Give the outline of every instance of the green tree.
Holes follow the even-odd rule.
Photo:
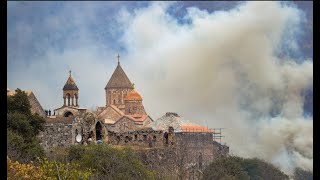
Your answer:
[[[213,180],[217,179],[234,180],[240,179],[244,180],[248,180],[251,178],[250,177],[246,171],[245,172],[242,166],[241,167],[241,162],[242,158],[238,157],[221,157],[212,162],[205,170],[203,175],[203,179]]]
[[[19,89],[18,88],[13,96],[7,96],[7,151],[8,156],[14,160],[17,160],[21,162],[27,162],[31,160],[35,160],[37,156],[43,156],[44,154],[43,149],[39,146],[39,141],[36,137],[39,132],[44,128],[45,119],[37,114],[31,114],[31,106],[27,94]]]
[[[264,161],[256,158],[252,159],[247,159],[239,157],[231,156],[229,157],[222,157],[215,160],[206,168],[203,174],[203,179],[235,179],[233,180],[252,179],[256,180],[269,179],[278,180],[289,179],[289,177],[277,168],[271,164]]]
[[[12,96],[7,96],[7,107],[8,113],[11,112],[17,112],[23,114],[27,116],[31,115],[31,106],[27,95],[23,90],[22,92],[19,88],[15,90],[16,93]]]
[[[104,144],[96,145],[93,145],[86,146],[72,146],[69,150],[68,156],[71,162],[75,162],[79,164],[83,167],[93,169],[95,170],[93,175],[94,179],[154,179],[154,174],[146,169],[136,155],[131,149],[127,148],[120,149],[114,148]]]

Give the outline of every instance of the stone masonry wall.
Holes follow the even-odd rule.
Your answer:
[[[197,164],[200,170],[201,169],[205,166],[209,164],[218,153],[215,153],[216,149],[214,146],[213,141],[213,135],[210,133],[186,133],[180,132],[182,133],[175,133],[176,140],[177,144],[177,148],[181,155],[185,154],[187,156],[184,158],[188,164]]]
[[[118,145],[137,146],[142,147],[160,147],[173,146],[175,143],[174,134],[172,133],[168,133],[161,131],[156,131],[149,129],[151,130],[142,130],[126,132],[120,132],[122,133],[116,132],[108,131],[108,142],[109,144]]]
[[[38,136],[41,142],[40,145],[45,149],[43,150],[47,150],[52,147],[68,147],[73,143],[72,141],[74,134],[73,136],[72,129],[72,124],[58,123],[47,123],[45,126],[45,130],[41,132],[40,132]]]

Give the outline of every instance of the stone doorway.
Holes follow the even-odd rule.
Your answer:
[[[96,132],[96,140],[101,140],[102,138],[102,126],[100,122],[98,121],[96,124],[95,128]]]
[[[68,112],[64,113],[64,117],[69,117],[74,115],[69,111],[66,111]]]

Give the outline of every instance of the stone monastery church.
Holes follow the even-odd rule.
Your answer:
[[[45,126],[43,131],[39,133],[40,145],[47,151],[51,151],[56,147],[68,147],[72,145],[84,145],[92,143],[105,143],[110,145],[131,146],[150,149],[162,149],[156,157],[160,157],[159,161],[168,155],[167,159],[172,160],[177,158],[182,154],[187,156],[186,162],[190,164],[196,164],[200,170],[211,161],[215,157],[228,155],[229,147],[221,144],[221,132],[209,129],[184,118],[173,112],[169,112],[154,121],[148,114],[143,105],[143,97],[135,90],[134,85],[129,79],[120,64],[118,54],[118,63],[110,79],[104,88],[105,92],[105,106],[99,107],[94,111],[79,107],[79,89],[70,71],[69,76],[63,88],[63,101],[62,106],[56,109],[51,113],[46,113],[32,91],[25,91],[29,99],[31,106],[31,111],[40,115],[46,118]],[[7,96],[11,96],[16,93],[7,88]],[[220,138],[220,143],[215,140]],[[168,151],[168,153],[160,153]]]
[[[147,114],[144,107],[142,103],[142,97],[134,88],[134,84],[131,82],[122,68],[118,58],[118,64],[110,79],[105,87],[105,97],[106,107],[99,107],[95,113],[98,121],[106,126],[107,130],[116,132],[123,131],[134,130],[143,127],[147,127],[153,121],[151,117]],[[51,120],[54,121],[54,119],[59,118],[65,119],[69,117],[74,117],[80,114],[89,111],[84,108],[80,108],[78,103],[79,93],[79,89],[76,84],[75,80],[72,77],[71,72],[63,88],[63,103],[62,107],[55,109],[54,112],[55,116],[53,116]]]

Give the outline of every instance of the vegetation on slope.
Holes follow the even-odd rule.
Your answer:
[[[71,162],[75,162],[80,164],[81,166],[93,169],[95,170],[93,177],[96,179],[154,179],[154,173],[147,170],[143,165],[135,153],[129,148],[116,148],[103,144],[97,145],[93,144],[88,146],[73,146],[69,149],[68,154],[68,158]]]
[[[7,97],[7,174],[8,179],[107,179],[158,179],[164,178],[175,179],[177,176],[170,178],[172,174],[168,173],[175,170],[169,169],[168,170],[152,169],[146,167],[138,156],[136,152],[129,148],[118,148],[109,146],[104,144],[84,146],[76,145],[69,148],[59,148],[53,149],[47,156],[46,160],[44,151],[41,147],[36,137],[39,132],[44,129],[45,119],[38,115],[31,113],[31,107],[27,95],[21,90],[17,89],[15,95]],[[230,157],[222,157],[215,160],[204,170],[202,179],[288,179],[288,176],[272,165],[259,159],[246,159],[232,156]],[[297,168],[292,178],[297,180],[304,179],[313,179],[313,173]],[[167,168],[172,167],[165,164],[162,167]],[[185,166],[177,164],[181,169]],[[162,174],[167,171],[167,175]]]
[[[43,149],[40,146],[36,136],[44,127],[45,119],[37,114],[31,114],[31,106],[26,93],[17,88],[15,95],[11,96],[7,96],[7,149],[8,155],[11,159],[16,160],[20,162],[28,162],[32,160],[36,160],[37,157],[43,157],[44,153]]]

